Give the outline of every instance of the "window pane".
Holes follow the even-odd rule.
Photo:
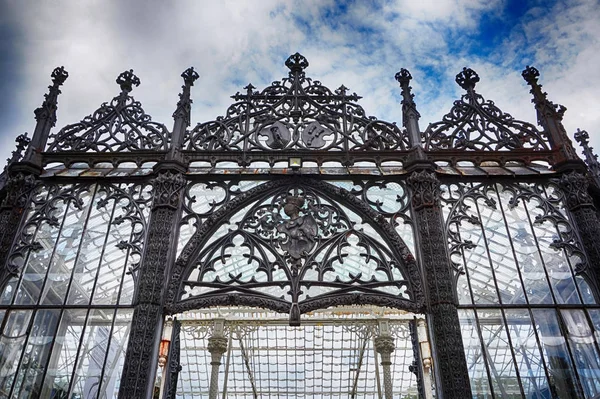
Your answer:
[[[46,397],[59,398],[67,395],[71,381],[73,371],[77,361],[77,357],[80,343],[84,330],[87,310],[75,309],[65,309],[57,333],[55,343],[50,360],[47,373],[44,384],[42,397]]]
[[[536,336],[535,329],[531,322],[529,311],[525,309],[512,309],[505,310],[505,314],[509,332],[512,342],[515,359],[519,370],[521,382],[523,386],[525,397],[530,398],[541,398],[550,397],[550,388],[546,374],[545,366],[541,355]]]
[[[506,398],[514,398],[521,397],[520,386],[512,355],[511,344],[506,333],[502,312],[499,310],[478,310],[479,323],[485,356],[492,379],[495,394],[499,397]]]
[[[568,399],[575,399],[583,396],[579,389],[576,377],[563,334],[562,334],[555,310],[551,309],[534,309],[533,312],[536,330],[540,339],[545,360],[549,370],[548,371],[552,385],[552,390],[553,396]]]
[[[0,393],[5,397],[9,397],[10,392],[20,360],[27,336],[27,332],[33,312],[30,310],[12,310],[8,314],[2,335],[0,337]]]
[[[476,321],[474,310],[464,310],[459,310],[459,315],[462,332],[463,342],[467,363],[473,396],[479,398],[492,398],[487,371]]]
[[[594,397],[600,394],[600,360],[593,333],[588,323],[583,310],[562,310],[561,314],[568,332],[569,344],[581,382],[585,392],[588,397]]]
[[[43,397],[40,393],[43,376],[54,340],[54,335],[60,314],[60,310],[38,310],[29,335],[26,348],[20,363],[11,397],[16,398],[34,398]]]

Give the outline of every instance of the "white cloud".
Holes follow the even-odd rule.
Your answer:
[[[402,67],[408,67],[413,75],[413,90],[422,118],[422,129],[448,111],[461,92],[453,78],[464,66],[470,66],[482,76],[478,91],[518,118],[535,122],[535,115],[526,86],[519,75],[525,64],[535,64],[543,74],[541,80],[551,99],[568,107],[565,123],[570,133],[578,126],[589,129],[591,135],[600,130],[598,113],[600,78],[596,71],[600,55],[597,22],[600,18],[600,9],[595,1],[558,3],[553,10],[533,9],[511,29],[509,36],[487,58],[471,52],[484,14],[502,15],[501,1],[384,1],[373,4],[356,2],[343,11],[332,1],[305,1],[262,0],[257,1],[99,2],[73,2],[9,3],[9,22],[18,24],[23,76],[27,77],[16,92],[8,95],[30,112],[40,104],[53,66],[64,65],[70,73],[59,101],[59,127],[79,120],[119,92],[114,79],[123,70],[133,68],[143,84],[132,92],[152,117],[171,128],[171,117],[182,82],[179,73],[193,65],[201,76],[193,90],[193,122],[200,122],[223,114],[232,100],[228,97],[250,82],[260,88],[288,74],[283,62],[288,54],[299,51],[310,60],[308,74],[333,89],[343,84],[364,97],[361,103],[369,114],[401,123],[400,91],[392,75]],[[3,156],[8,156],[15,136],[24,131],[33,131],[34,120],[24,120],[2,132]],[[594,145],[600,151],[600,140]]]

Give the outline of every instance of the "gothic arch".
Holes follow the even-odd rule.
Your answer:
[[[385,218],[367,204],[344,189],[316,179],[296,178],[270,180],[236,197],[213,213],[199,228],[185,246],[172,271],[167,292],[166,311],[170,314],[201,307],[235,305],[258,306],[281,312],[291,312],[291,318],[297,318],[302,313],[330,306],[358,304],[369,304],[394,307],[416,312],[421,311],[424,303],[420,273],[414,257],[403,240]],[[229,275],[231,285],[225,286],[217,275],[211,285],[221,287],[213,291],[183,300],[178,299],[184,294],[184,283],[205,255],[208,240],[229,218],[244,211],[243,221],[238,222],[239,229],[228,233],[227,238],[220,238],[210,244],[220,246],[221,255],[232,246],[233,238],[243,236],[243,246],[254,249],[256,242],[243,228],[248,218],[259,224],[257,217],[249,214],[259,212],[263,221],[262,231],[252,230],[251,235],[263,234],[277,250],[262,248],[263,263],[270,263],[285,280],[276,280],[269,276],[268,282],[259,283],[253,276],[245,282],[238,276]],[[377,265],[374,269],[380,275],[387,275],[388,281],[378,280],[374,274],[361,278],[360,274],[348,274],[349,280],[343,282],[338,274],[334,281],[324,282],[323,275],[333,270],[329,257],[323,258],[325,252],[343,264],[342,250],[350,245],[347,240],[352,235],[357,246],[367,251],[360,254],[366,264],[372,261]],[[247,283],[254,287],[265,286],[289,287],[292,301],[243,287]],[[314,284],[334,288],[326,293],[312,297],[301,297],[301,288],[310,289]],[[281,217],[285,206],[293,207],[294,198],[302,200],[294,216]],[[354,227],[356,222],[369,227],[384,241],[383,245],[379,240]],[[395,295],[376,289],[393,285],[401,288],[402,294]],[[300,227],[300,239],[293,239],[284,226]],[[319,269],[317,281],[303,279],[310,269]],[[342,208],[356,214],[361,219],[352,221]],[[202,271],[195,286],[206,287],[212,283],[202,282]],[[292,190],[300,190],[300,197],[292,197],[287,194]],[[392,269],[400,270],[401,280],[394,278]],[[263,271],[266,276],[273,272],[259,266],[255,272]],[[246,256],[248,263],[257,256],[251,254]],[[311,233],[316,241],[311,243]],[[221,256],[218,261],[226,262]],[[340,239],[335,242],[334,235]],[[252,209],[246,210],[252,204]]]

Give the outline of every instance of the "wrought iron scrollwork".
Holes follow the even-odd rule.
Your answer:
[[[53,139],[49,145],[47,152],[62,152],[66,151],[85,152],[113,152],[146,150],[151,151],[163,151],[167,149],[169,134],[167,128],[162,124],[152,121],[151,116],[147,115],[139,102],[128,94],[133,88],[141,83],[139,79],[131,70],[122,73],[116,80],[122,92],[108,103],[104,103],[91,115],[84,118],[81,122],[65,126],[57,133],[49,137]]]
[[[137,282],[140,265],[147,228],[150,207],[152,200],[148,185],[129,185],[124,188],[112,184],[100,185],[97,192],[102,193],[106,193],[104,197],[98,201],[97,208],[103,208],[113,201],[119,205],[119,209],[112,220],[112,225],[120,225],[124,223],[129,223],[132,227],[130,236],[119,241],[116,245],[120,250],[129,251],[129,264],[128,273],[132,275],[135,282]]]
[[[31,206],[34,210],[21,228],[15,240],[15,243],[8,258],[7,265],[7,271],[14,276],[18,275],[20,268],[30,251],[37,251],[43,248],[41,243],[36,240],[36,233],[42,223],[55,228],[60,226],[60,222],[56,215],[58,211],[60,203],[68,203],[73,207],[78,210],[82,209],[83,203],[82,195],[89,192],[90,186],[81,184],[64,186],[50,185],[45,185],[39,184],[31,195]]]
[[[471,187],[461,184],[454,184],[447,186],[443,194],[443,201],[449,210],[446,222],[446,231],[449,243],[451,259],[460,259],[462,251],[475,249],[476,244],[468,240],[462,239],[460,235],[460,227],[462,223],[469,223],[475,225],[481,225],[481,221],[469,204],[481,202],[491,209],[497,209],[496,190],[511,195],[506,205],[510,209],[518,207],[521,202],[534,204],[540,212],[534,217],[533,224],[540,225],[547,222],[554,226],[557,232],[550,246],[557,250],[564,249],[569,256],[574,256],[580,261],[575,266],[575,271],[580,274],[587,269],[587,259],[574,226],[562,210],[565,198],[554,182],[548,185],[534,184],[502,184],[497,187],[496,183],[481,183]],[[453,260],[455,272],[455,279],[464,272],[462,266]]]
[[[395,125],[366,115],[365,111],[356,102],[360,97],[355,94],[347,94],[347,88],[343,86],[333,91],[305,75],[304,70],[308,65],[308,61],[299,54],[294,54],[285,62],[290,70],[289,76],[273,83],[262,91],[255,91],[255,86],[247,85],[245,94],[237,93],[233,97],[236,102],[228,109],[226,115],[210,122],[199,124],[190,132],[187,143],[187,150],[269,151],[297,149],[302,150],[360,151],[371,150],[402,150],[407,148],[408,142],[403,132]]]
[[[542,150],[549,149],[543,134],[532,124],[514,119],[512,116],[500,110],[492,101],[486,100],[479,94],[475,92],[475,86],[480,77],[470,68],[464,68],[462,72],[457,75],[456,82],[467,92],[459,100],[455,101],[451,111],[443,117],[441,121],[430,124],[424,133],[425,145],[425,150],[434,150],[507,151],[517,149]]]
[[[292,311],[294,320],[302,313],[322,307],[354,303],[370,303],[416,310],[421,306],[421,285],[414,258],[390,224],[367,204],[359,200],[351,193],[323,182],[273,181],[254,188],[237,196],[205,221],[183,251],[174,271],[168,296],[169,311],[174,312],[193,307],[220,304],[242,304],[265,307],[282,312]]]
[[[36,232],[43,223],[55,229],[61,225],[57,216],[61,204],[66,204],[81,211],[83,204],[82,197],[93,190],[93,186],[82,184],[61,186],[38,184],[31,195],[31,204],[32,212],[20,229],[7,262],[7,270],[13,275],[17,275],[29,252],[42,249],[42,244],[36,240]],[[119,205],[111,221],[115,226],[128,222],[131,226],[131,234],[118,242],[115,246],[122,250],[128,250],[130,255],[130,263],[129,271],[135,278],[139,269],[149,211],[150,195],[144,185],[130,185],[125,189],[112,184],[98,186],[97,193],[103,196],[97,203],[98,208],[106,207],[112,201]]]

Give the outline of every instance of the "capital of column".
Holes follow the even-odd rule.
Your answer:
[[[394,338],[390,335],[380,335],[374,339],[375,350],[382,356],[382,360],[389,360],[391,354],[395,349]]]
[[[587,177],[580,173],[576,172],[570,172],[572,173],[564,174],[558,181],[558,185],[562,190],[564,195],[567,208],[571,210],[574,210],[582,206],[593,206],[593,200],[587,191],[589,184]]]
[[[214,336],[209,338],[208,339],[208,343],[207,348],[211,356],[211,364],[221,364],[221,358],[227,350],[228,342],[227,338],[220,336]]]
[[[35,176],[27,173],[17,172],[10,176],[6,184],[7,194],[2,203],[0,208],[23,208],[27,205],[28,193],[34,188],[36,181]]]
[[[412,190],[412,204],[415,210],[425,207],[432,207],[438,205],[440,200],[440,183],[435,174],[436,173],[425,170],[413,172],[407,180],[407,181]]]
[[[153,208],[166,207],[177,209],[180,199],[180,193],[183,188],[186,185],[187,181],[181,173],[169,171],[166,171],[161,173],[155,178],[150,181],[154,188],[153,201]]]

